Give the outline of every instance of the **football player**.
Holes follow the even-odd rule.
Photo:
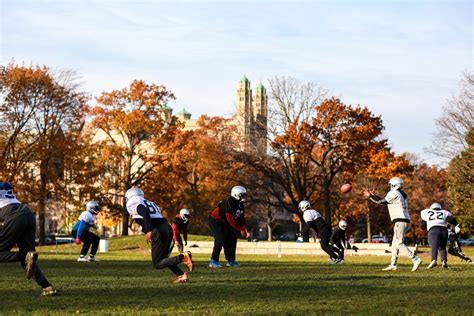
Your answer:
[[[189,281],[188,275],[179,268],[178,264],[182,262],[187,266],[191,273],[194,266],[190,252],[188,251],[173,257],[169,257],[174,245],[172,228],[165,218],[162,216],[160,208],[153,202],[145,199],[143,191],[137,187],[132,187],[125,193],[126,201],[126,206],[128,213],[132,215],[133,219],[142,227],[147,242],[151,242],[151,250],[153,266],[157,269],[162,269],[168,267],[176,276],[174,283],[185,283]]]
[[[338,226],[333,232],[331,236],[331,245],[337,249],[337,252],[339,256],[343,261],[344,259],[344,255],[345,249],[352,249],[357,252],[358,248],[355,246],[351,246],[351,245],[348,240],[347,242],[346,235],[347,223],[345,220],[341,220],[338,224]]]
[[[189,222],[190,218],[190,214],[189,210],[184,208],[180,210],[179,214],[174,217],[172,224],[173,233],[173,237],[174,241],[178,248],[179,253],[183,253],[184,248],[187,244],[187,229]],[[183,238],[181,238],[181,231],[183,235]],[[184,239],[184,245],[182,244]]]
[[[409,228],[410,219],[407,200],[407,195],[403,190],[404,181],[399,177],[394,177],[389,180],[389,190],[385,197],[385,198],[380,197],[368,190],[364,190],[364,196],[368,198],[371,202],[382,205],[387,205],[391,220],[394,225],[394,230],[392,242],[391,261],[390,265],[383,269],[383,271],[396,271],[399,252],[400,249],[404,249],[413,263],[412,271],[416,271],[421,263],[423,261],[413,253],[409,249],[404,243],[405,235]]]
[[[456,232],[451,229],[450,225],[448,225],[448,242],[449,244],[448,253],[461,259],[461,261],[466,261],[469,265],[474,265],[474,262],[467,256],[462,252],[462,249],[458,239],[459,233],[454,233]]]
[[[28,206],[20,202],[13,193],[13,186],[8,182],[0,182],[0,262],[20,262],[26,272],[27,278],[33,278],[42,288],[41,294],[45,296],[52,296],[58,293],[48,281],[37,264],[38,255],[35,251],[36,217]],[[18,253],[11,251],[15,244],[19,249]]]
[[[298,207],[301,212],[303,212],[303,217],[305,224],[302,229],[301,234],[302,235],[306,234],[309,230],[311,228],[316,231],[319,237],[320,241],[321,248],[330,256],[331,263],[336,264],[341,262],[342,260],[337,253],[337,248],[333,247],[330,243],[332,232],[330,225],[321,217],[320,213],[313,209],[308,201],[303,200],[299,203]]]
[[[456,234],[460,232],[460,227],[456,220],[449,211],[443,209],[439,203],[433,203],[429,209],[424,209],[421,213],[421,219],[426,223],[422,223],[422,226],[427,226],[428,232],[428,242],[431,248],[431,262],[426,269],[431,269],[437,266],[438,249],[440,254],[443,268],[448,268],[446,247],[448,238],[447,222],[455,226],[455,232]]]
[[[224,253],[227,261],[226,266],[231,267],[239,267],[240,265],[236,260],[237,233],[240,233],[245,238],[249,239],[250,235],[246,228],[246,223],[244,215],[244,203],[247,196],[247,192],[245,188],[241,186],[234,186],[231,190],[231,195],[227,197],[218,203],[217,207],[213,209],[210,213],[208,222],[211,232],[214,237],[214,245],[210,263],[209,264],[209,268],[219,268],[223,267],[219,263],[219,258],[222,248],[224,248]]]
[[[91,228],[95,228],[96,215],[98,214],[100,208],[98,203],[95,201],[89,201],[86,205],[86,210],[80,214],[77,222],[74,226],[71,233],[77,245],[83,242],[83,246],[81,250],[79,258],[76,260],[79,262],[96,262],[98,261],[95,257],[99,245],[100,237],[90,231]],[[85,258],[85,257],[91,247],[89,258]]]

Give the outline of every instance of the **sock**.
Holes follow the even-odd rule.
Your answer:
[[[80,257],[80,258],[84,258],[86,256],[81,254]]]
[[[45,279],[43,281],[38,284],[43,288],[46,288],[52,285]]]

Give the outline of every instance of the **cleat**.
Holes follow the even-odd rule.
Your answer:
[[[468,264],[470,265],[474,265],[474,262],[473,261],[469,261]]]
[[[89,259],[88,257],[87,261],[92,262],[99,262],[99,260],[94,257],[96,256],[89,256]]]
[[[77,261],[80,262],[88,262],[88,258],[87,260],[86,258],[82,256],[78,258]]]
[[[417,258],[413,260],[413,267],[411,271],[413,272],[416,271],[422,262],[422,259],[418,257]]]
[[[427,269],[431,269],[437,266],[437,264],[436,260],[433,260],[427,267]]]
[[[47,287],[42,289],[41,295],[44,296],[55,296],[57,294],[57,290],[55,289],[54,289],[51,285]]]
[[[339,258],[335,258],[337,259],[332,259],[330,262],[330,264],[338,264],[342,262],[343,260]]]
[[[238,262],[234,261],[230,262],[230,261],[226,263],[226,266],[229,267],[239,267],[241,266]]]
[[[181,284],[187,283],[190,282],[189,278],[187,274],[188,273],[183,273],[182,275],[178,275],[175,281],[174,282],[174,283]]]
[[[448,268],[448,264],[446,260],[443,260],[442,263],[442,267],[446,269]]]
[[[222,268],[222,267],[217,261],[211,260],[211,261],[208,266],[210,268]]]
[[[382,269],[382,271],[397,271],[397,266],[393,265],[391,265],[387,266],[388,267]]]
[[[194,264],[192,260],[192,256],[190,251],[186,251],[181,254],[185,257],[184,258],[182,262],[187,266],[187,267],[190,272],[193,272],[194,268]]]
[[[33,251],[29,251],[26,256],[25,261],[25,269],[27,278],[30,279],[34,274],[35,263],[38,257],[38,253],[37,253]]]

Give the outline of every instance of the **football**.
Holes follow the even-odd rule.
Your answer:
[[[346,183],[342,185],[340,189],[340,190],[342,193],[346,193],[350,192],[352,188],[351,184],[347,183]]]

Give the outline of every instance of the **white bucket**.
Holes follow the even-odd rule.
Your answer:
[[[107,239],[100,239],[99,246],[99,252],[103,253],[104,252],[108,252],[109,242],[109,240]]]

